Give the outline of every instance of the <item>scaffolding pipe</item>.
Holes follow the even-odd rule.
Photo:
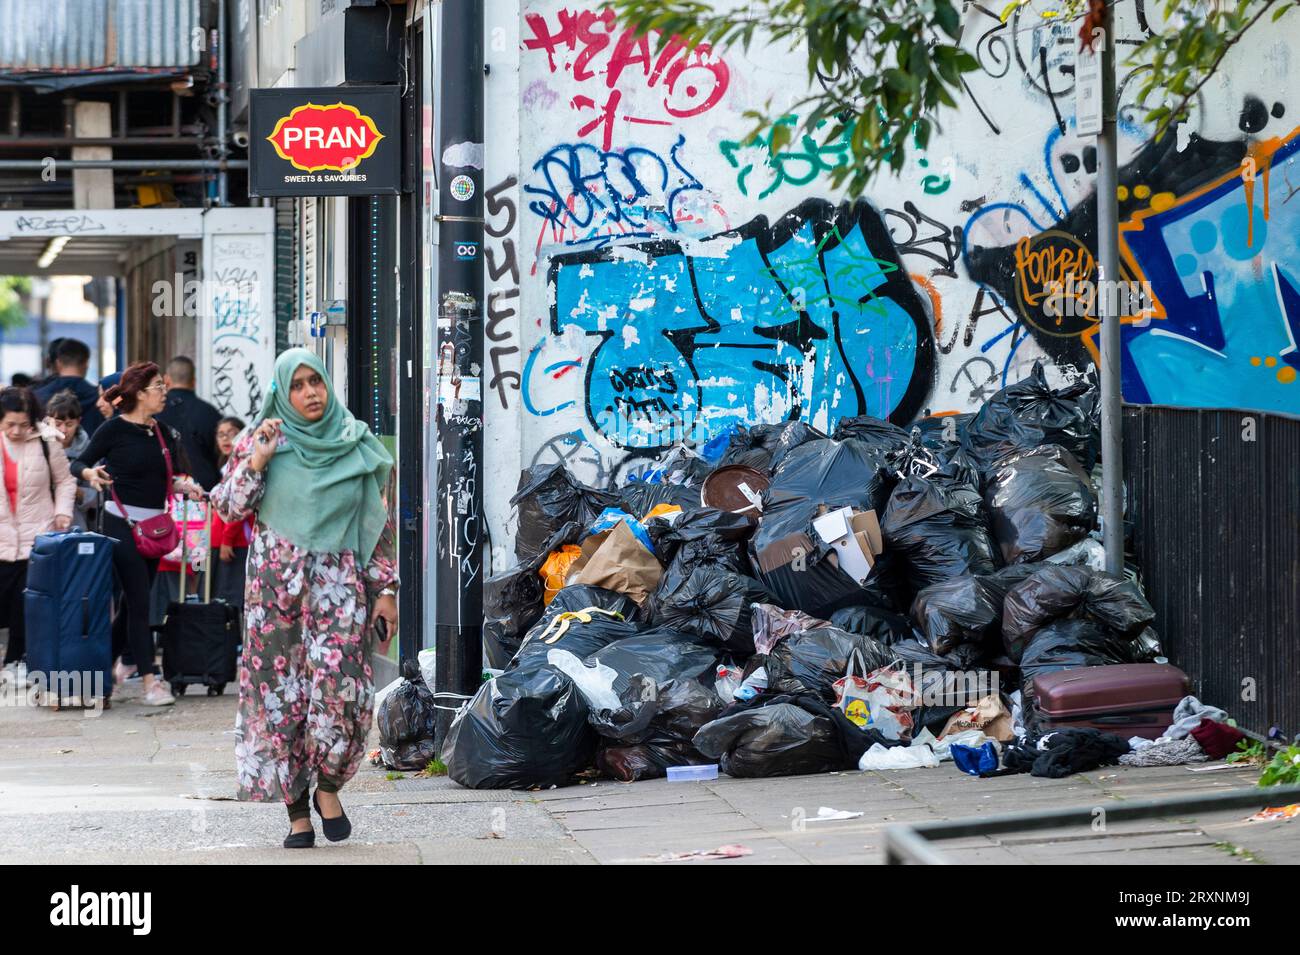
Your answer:
[[[116,159],[112,160],[54,160],[59,169],[107,169],[209,170],[247,169],[248,160],[180,159]],[[0,161],[0,170],[42,170],[48,167],[47,160],[15,160],[5,159]]]
[[[217,56],[218,60],[217,145],[218,155],[222,163],[217,179],[217,206],[224,207],[229,205],[227,168],[232,168],[225,164],[229,156],[228,137],[228,113],[226,36],[227,26],[226,0],[218,0]],[[178,123],[175,131],[179,133]]]

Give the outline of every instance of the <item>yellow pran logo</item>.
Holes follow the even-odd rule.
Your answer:
[[[355,167],[373,154],[379,141],[384,137],[370,117],[363,114],[355,107],[340,102],[326,106],[309,103],[297,107],[278,121],[272,134],[266,138],[274,147],[278,155],[297,169],[306,172],[329,170],[344,172]]]

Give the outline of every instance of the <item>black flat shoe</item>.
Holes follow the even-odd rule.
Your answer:
[[[317,814],[321,816],[324,835],[331,842],[345,841],[351,834],[352,826],[345,812],[341,816],[333,818],[325,818],[318,803],[318,791],[313,793],[312,802]]]
[[[284,838],[283,847],[287,849],[296,849],[313,848],[315,844],[315,833],[314,829],[310,829],[304,832],[291,832]]]

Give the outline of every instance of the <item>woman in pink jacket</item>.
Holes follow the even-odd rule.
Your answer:
[[[52,530],[65,531],[71,526],[76,489],[58,432],[41,423],[39,404],[28,388],[8,387],[0,391],[0,461],[3,467],[3,491],[0,495],[0,621],[8,622],[9,636],[3,664],[16,677],[21,676],[21,662],[25,653],[24,598],[28,561],[36,536]]]

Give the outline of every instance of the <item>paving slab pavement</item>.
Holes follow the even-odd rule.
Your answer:
[[[0,706],[0,863],[276,864],[367,863],[440,864],[647,864],[676,853],[740,843],[753,854],[735,860],[677,862],[672,864],[796,864],[882,862],[885,829],[897,823],[1057,807],[1103,807],[1117,802],[1252,786],[1256,774],[1248,768],[1193,774],[1184,767],[1137,769],[1110,767],[1060,780],[1015,776],[981,780],[962,775],[950,763],[936,769],[677,783],[659,779],[632,784],[602,781],[536,792],[466,790],[447,780],[390,774],[367,764],[344,792],[355,835],[345,844],[318,843],[318,852],[287,852],[278,845],[287,827],[282,808],[234,801],[233,737],[234,697],[187,696],[171,708],[147,709],[127,697],[99,715],[17,706]],[[1300,862],[1300,821],[1247,823],[1245,811],[1204,816],[1136,821],[1106,827],[956,840],[942,845],[954,862],[988,864],[1151,864],[1235,865]],[[819,807],[863,813],[852,820],[819,821]]]

